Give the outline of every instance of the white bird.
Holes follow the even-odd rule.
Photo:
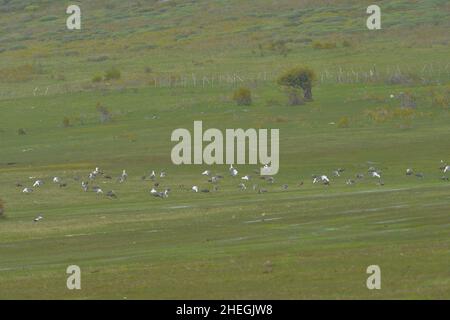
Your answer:
[[[103,192],[101,188],[97,188],[94,190],[96,193],[97,194],[103,194]]]
[[[119,178],[119,183],[122,183],[126,181],[128,177],[128,173],[127,175],[126,170],[123,170],[121,176]]]
[[[192,189],[192,191],[197,193],[199,190],[198,186],[193,186]]]
[[[160,178],[162,178],[166,177],[166,172],[162,171],[160,174]]]
[[[406,170],[406,175],[410,176],[411,175],[413,174],[413,170],[409,168]]]
[[[266,163],[262,169],[262,175],[264,175],[270,173],[270,169],[268,165]]]
[[[245,176],[240,179],[247,181],[251,180],[250,179],[250,176],[247,175]]]
[[[376,178],[381,179],[381,175],[377,172],[375,171],[373,172],[372,173],[372,177]]]
[[[327,184],[331,181],[329,179],[326,175],[322,175],[321,178],[322,182],[326,184]]]
[[[61,181],[62,180],[58,177],[54,177],[53,180],[54,183],[60,183]]]
[[[82,180],[81,186],[84,192],[87,192],[88,190],[88,183],[87,183],[83,181]]]
[[[154,170],[152,170],[152,171],[149,178],[152,180],[154,180],[156,176],[156,174]]]
[[[23,193],[29,194],[33,192],[33,189],[29,188],[24,188],[22,192]]]
[[[395,96],[396,95],[392,94],[390,96],[391,99],[395,98]]]
[[[210,182],[214,184],[217,183],[219,178],[216,176],[212,176],[211,179],[208,180],[208,182]]]
[[[242,184],[239,184],[240,189],[243,191],[247,189],[246,185],[244,183],[240,183]]]
[[[34,184],[33,183],[33,187],[41,187],[43,185],[43,181],[41,180],[36,180]]]
[[[166,198],[168,197],[168,193],[170,191],[167,189],[163,192],[159,192],[154,188],[152,188],[150,192],[154,197]]]
[[[229,169],[231,176],[235,177],[236,176],[238,175],[238,170],[233,167],[233,165],[230,165],[230,169]]]
[[[32,221],[37,222],[38,222],[44,218],[40,215],[38,216]]]
[[[207,176],[208,176],[212,173],[208,170],[205,170],[202,174],[202,175]]]
[[[448,164],[446,167],[445,165],[444,172],[444,173],[449,172],[450,172],[450,167]]]

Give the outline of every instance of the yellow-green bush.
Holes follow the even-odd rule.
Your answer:
[[[247,105],[247,106],[252,104],[252,98],[250,89],[243,87],[241,87],[234,92],[233,97],[233,101],[235,101],[237,105]]]
[[[350,119],[346,116],[344,116],[340,118],[337,124],[338,128],[348,128],[350,125]]]
[[[337,47],[336,42],[327,42],[315,41],[312,43],[312,47],[315,49],[335,49]]]

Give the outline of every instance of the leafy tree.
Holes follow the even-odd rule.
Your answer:
[[[277,81],[279,85],[298,90],[298,89],[302,89],[304,94],[304,99],[307,101],[311,101],[313,97],[312,94],[312,88],[314,83],[316,79],[316,75],[314,71],[307,67],[296,67],[290,70],[289,70],[280,76]]]

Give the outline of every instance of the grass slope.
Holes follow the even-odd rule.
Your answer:
[[[163,3],[144,1],[92,1],[82,4],[83,32],[65,31],[65,7],[58,1],[0,1],[1,48],[0,57],[0,198],[4,200],[6,217],[0,219],[0,299],[24,298],[69,299],[255,298],[406,299],[449,299],[450,275],[448,268],[450,184],[441,180],[440,160],[449,161],[449,6],[447,1],[379,1],[383,14],[383,31],[370,33],[365,27],[365,9],[370,2],[356,1],[272,1],[171,1]],[[202,120],[205,128],[280,128],[280,172],[272,186],[256,178],[252,181],[270,192],[239,191],[238,182],[227,176],[217,192],[196,195],[186,190],[195,184],[208,188],[207,180],[200,175],[205,166],[172,166],[170,134],[176,127],[192,130],[193,120]],[[273,81],[282,69],[301,63],[311,65],[320,75],[313,102],[297,107],[288,106],[286,95]],[[104,190],[116,190],[117,200],[82,192],[74,176],[85,176],[97,165],[115,178],[126,168],[131,178],[124,184],[102,179],[97,182]],[[237,84],[219,78],[238,73],[253,93],[253,106],[237,108],[230,98]],[[153,170],[166,170],[169,176],[159,182],[173,190],[170,198],[162,200],[148,195],[152,184],[139,178]],[[366,287],[366,266],[379,264],[382,271],[382,291],[369,291]],[[73,263],[82,269],[82,291],[66,290],[66,268]],[[339,167],[346,169],[342,177],[334,178],[330,187],[311,184],[311,174],[330,174]],[[121,80],[93,83],[91,78],[115,66],[122,71]],[[47,185],[30,195],[23,195],[16,184],[31,185],[31,177],[43,178]],[[416,97],[417,108],[405,112],[398,97],[404,91]],[[379,186],[366,172],[371,164],[382,170],[385,186]],[[99,103],[110,109],[112,121],[101,124],[95,106]],[[336,42],[336,48],[322,51],[313,47],[313,42]],[[367,177],[353,186],[344,184],[358,173],[365,173]],[[62,189],[50,182],[53,176],[61,176],[69,185]],[[404,175],[409,166],[424,174],[424,179]],[[167,77],[191,79],[186,85],[164,82]],[[240,174],[252,174],[256,166],[239,166]],[[212,171],[227,175],[227,166],[213,166]],[[31,221],[40,213],[45,219],[37,224]],[[389,80],[392,76],[401,74],[400,84]],[[63,126],[63,118],[69,119],[69,127]],[[18,135],[19,128],[25,129],[26,135]],[[375,76],[366,78],[371,69]],[[209,82],[199,80],[207,75]]]

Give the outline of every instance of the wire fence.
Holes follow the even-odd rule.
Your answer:
[[[153,74],[141,79],[126,79],[116,82],[93,83],[91,79],[87,79],[61,83],[61,84],[29,86],[31,90],[0,89],[0,99],[8,99],[27,96],[43,96],[93,91],[123,91],[147,88],[198,88],[202,89],[221,88],[234,88],[242,86],[255,87],[269,83],[274,83],[283,70],[274,71],[214,73],[190,73],[186,74],[172,73],[163,73]],[[383,83],[393,85],[406,85],[415,84],[421,85],[444,84],[450,82],[450,63],[445,65],[425,64],[419,69],[410,67],[391,66],[380,68],[376,66],[367,69],[338,67],[321,69],[317,74],[318,85],[327,84],[358,84]]]

